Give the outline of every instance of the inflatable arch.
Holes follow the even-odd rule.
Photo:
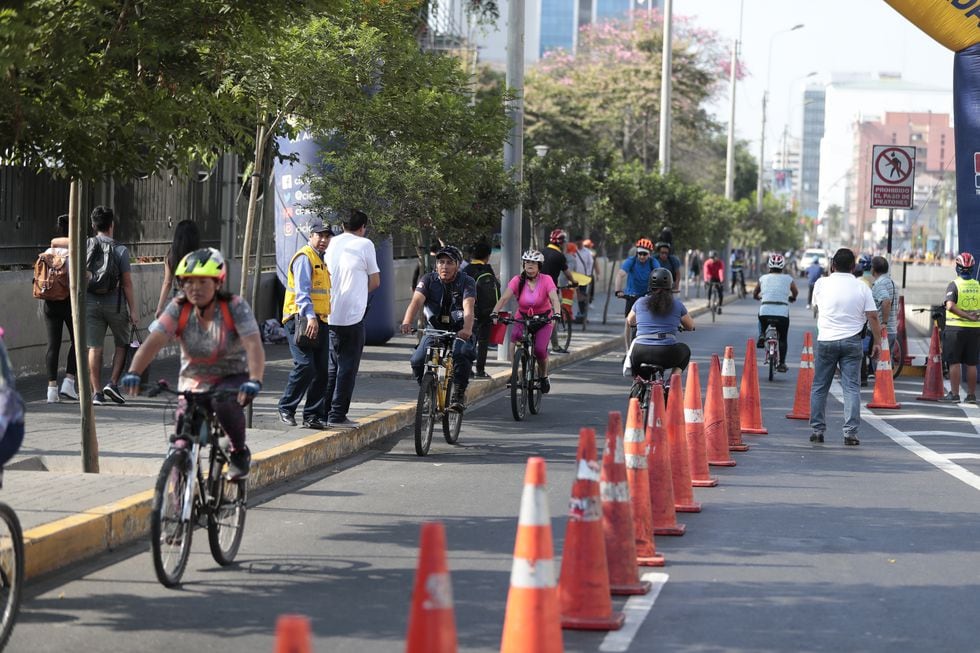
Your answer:
[[[953,77],[954,85],[954,114],[956,161],[956,192],[958,216],[959,252],[968,251],[976,257],[980,254],[980,0],[885,0],[888,4],[939,43],[955,52]]]

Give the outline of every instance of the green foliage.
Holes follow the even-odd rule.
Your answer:
[[[574,234],[584,234],[590,232],[593,225],[589,218],[589,206],[597,187],[597,182],[593,174],[592,161],[561,151],[551,151],[544,157],[537,157],[533,147],[526,147],[525,154],[524,174],[525,178],[524,211],[531,219],[534,230],[539,233],[562,227]]]
[[[732,242],[735,247],[750,248],[757,247],[764,251],[784,251],[797,248],[802,244],[802,232],[798,222],[798,217],[794,212],[786,211],[780,200],[766,194],[763,201],[763,210],[761,214],[749,208],[749,199],[741,202],[745,207],[745,213],[734,225],[732,232]]]

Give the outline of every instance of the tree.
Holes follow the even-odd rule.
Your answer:
[[[530,219],[532,228],[532,246],[540,247],[544,245],[535,238],[542,230],[546,232],[559,227],[569,229],[575,233],[587,234],[592,226],[589,216],[588,206],[594,195],[597,182],[593,175],[592,160],[550,149],[545,157],[536,156],[533,147],[525,148],[525,177],[524,210]]]

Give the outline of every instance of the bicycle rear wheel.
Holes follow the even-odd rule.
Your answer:
[[[212,474],[217,466],[219,478],[215,484],[216,488],[215,494],[218,498],[216,509],[208,514],[207,524],[209,545],[213,558],[219,565],[226,566],[233,564],[238,552],[244,532],[247,507],[247,479],[228,480],[220,473],[222,464],[212,465]]]
[[[891,345],[891,364],[893,379],[899,376],[903,368],[905,354],[900,340],[897,337]]]
[[[521,346],[515,349],[510,380],[511,408],[515,421],[521,421],[526,417],[528,402],[525,372],[527,364],[527,355],[525,351]]]
[[[0,651],[4,648],[12,632],[18,616],[24,579],[24,550],[22,530],[18,517],[11,507],[0,502]]]
[[[173,587],[179,584],[188,560],[192,538],[194,517],[187,521],[182,520],[188,483],[194,482],[189,476],[189,466],[186,450],[174,450],[164,459],[156,484],[150,520],[151,546],[154,567],[157,578],[165,587]]]
[[[767,350],[768,372],[769,381],[772,382],[774,379],[774,375],[776,367],[776,362],[778,355],[771,349]]]
[[[430,448],[437,410],[437,399],[436,395],[437,389],[436,379],[432,373],[426,373],[422,379],[417,400],[414,432],[415,438],[415,449],[418,456],[425,456]]]
[[[543,396],[539,383],[537,364],[537,360],[532,356],[530,356],[527,368],[527,381],[528,409],[533,414],[539,414],[540,408]]]
[[[716,318],[717,311],[718,305],[718,301],[716,292],[709,286],[708,293],[708,303],[709,311],[711,315],[712,322],[715,322]]]
[[[452,445],[457,443],[464,415],[459,411],[448,409],[443,412],[442,425],[444,438],[447,443]],[[453,380],[449,379],[446,386],[445,403],[447,407],[450,405],[455,387]]]
[[[558,330],[558,342],[559,346],[563,351],[568,352],[572,335],[573,323],[573,319],[570,313],[563,308],[560,314],[561,319],[556,326]]]

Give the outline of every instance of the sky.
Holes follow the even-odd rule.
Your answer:
[[[899,72],[903,80],[953,88],[953,53],[933,40],[882,0],[673,0],[673,15],[692,17],[698,26],[713,30],[728,44],[739,35],[739,12],[742,5],[741,51],[740,59],[749,72],[736,88],[736,137],[751,142],[750,151],[757,157],[761,130],[762,99],[769,72],[769,102],[767,111],[766,156],[768,161],[787,124],[790,136],[799,137],[802,123],[802,95],[805,85],[835,72]],[[730,102],[727,88],[722,98],[712,107],[718,120],[727,125]],[[791,32],[785,31],[801,23],[803,28]],[[818,76],[806,79],[810,72],[817,72]]]

